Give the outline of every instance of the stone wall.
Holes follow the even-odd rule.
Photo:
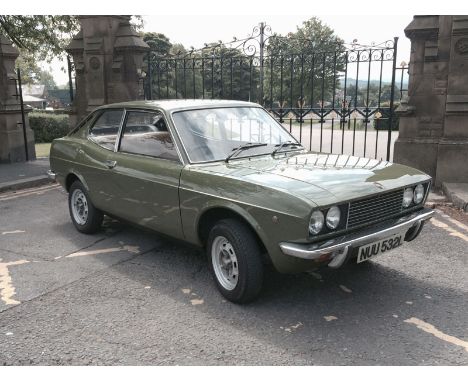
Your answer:
[[[130,16],[80,16],[81,31],[73,38],[66,51],[72,55],[76,73],[76,94],[71,111],[71,121],[72,125],[98,106],[111,103],[134,100],[143,98],[141,71],[144,53],[150,48],[130,26]]]
[[[12,163],[25,161],[26,157],[20,100],[17,94],[18,90],[16,86],[15,80],[17,76],[15,65],[19,52],[5,36],[0,35],[0,163]],[[28,146],[28,152],[29,160],[35,159],[34,133],[29,127],[28,118],[27,114],[31,109],[25,108],[26,138]]]
[[[468,16],[416,16],[405,30],[405,34],[411,41],[411,50],[408,91],[408,97],[401,105],[397,111],[400,115],[400,130],[399,137],[395,144],[394,155],[395,162],[406,164],[420,169],[428,173],[434,178],[437,188],[444,182],[468,182]]]

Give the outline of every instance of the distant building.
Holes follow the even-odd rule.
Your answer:
[[[61,109],[66,107],[70,105],[71,104],[70,93],[69,89],[50,89],[48,92],[48,98],[47,96],[48,105],[54,108],[55,109]]]
[[[22,85],[23,102],[27,105],[37,109],[45,109],[47,105],[47,100],[48,92],[45,85],[31,84]]]
[[[46,107],[50,107],[54,109],[62,109],[67,107],[71,104],[70,93],[68,89],[47,89],[46,85],[34,84],[28,84],[22,86],[23,100],[25,104],[37,109],[45,109]]]

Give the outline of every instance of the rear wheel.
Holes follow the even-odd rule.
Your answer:
[[[80,181],[76,180],[70,187],[68,200],[69,204],[69,210],[72,221],[77,230],[83,233],[90,234],[99,231],[103,220],[103,214],[99,209],[95,208],[90,199],[87,190]]]
[[[229,300],[236,303],[246,303],[252,301],[257,297],[261,290],[263,279],[263,267],[260,247],[256,237],[247,226],[234,219],[226,219],[220,221],[214,225],[209,234],[207,244],[207,254],[213,277],[218,288],[222,295]]]

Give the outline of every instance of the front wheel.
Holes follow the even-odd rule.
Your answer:
[[[259,294],[262,286],[263,278],[263,267],[260,247],[256,237],[247,226],[236,220],[232,219],[226,219],[218,222],[211,230],[208,237],[207,246],[207,253],[211,270],[218,289],[225,298],[232,302],[239,303],[246,303],[255,299]]]
[[[69,203],[69,210],[72,221],[77,230],[83,233],[89,234],[97,232],[100,228],[103,220],[103,213],[92,204],[87,191],[83,184],[77,180],[71,186],[69,190],[69,195],[68,199]]]

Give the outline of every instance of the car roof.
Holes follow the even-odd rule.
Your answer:
[[[220,107],[259,107],[260,105],[251,102],[231,100],[215,100],[193,99],[170,99],[168,100],[155,100],[133,101],[110,104],[99,107],[98,109],[115,108],[117,107],[122,108],[161,109],[168,111],[173,111],[194,109],[198,109]]]

